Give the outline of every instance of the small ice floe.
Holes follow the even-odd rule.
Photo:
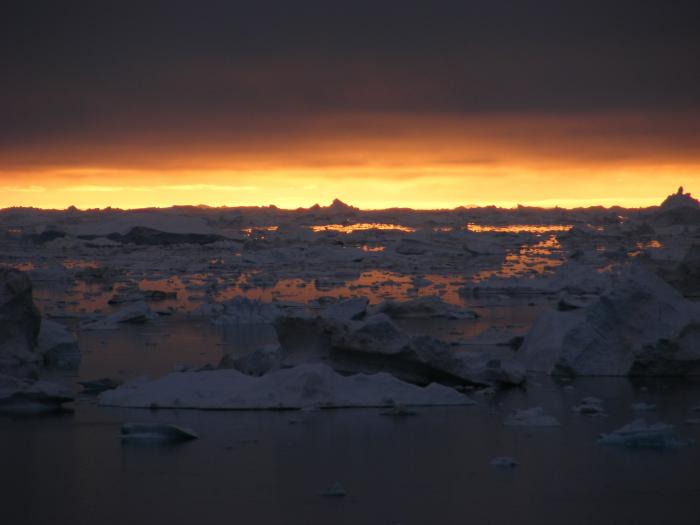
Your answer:
[[[690,418],[685,420],[685,423],[689,425],[700,425],[700,418]]]
[[[652,411],[656,410],[656,404],[652,404],[643,402],[638,402],[640,403],[635,403],[631,405],[632,410],[637,411]]]
[[[275,304],[262,302],[258,300],[241,296],[237,296],[233,298],[219,303],[204,303],[197,308],[190,314],[194,317],[208,318],[212,324],[219,325],[246,325],[265,324],[273,322],[280,314],[280,308]]]
[[[150,309],[150,308],[145,302],[141,301],[130,304],[115,313],[102,319],[89,322],[81,326],[82,330],[116,330],[120,324],[142,324],[157,319],[158,315]]]
[[[258,377],[263,375],[271,371],[279,369],[283,364],[285,356],[282,348],[278,345],[266,345],[240,357],[235,357],[230,354],[225,354],[218,365],[218,369],[228,369],[233,368],[247,375]]]
[[[346,492],[343,486],[339,482],[335,482],[335,483],[322,491],[318,494],[322,497],[331,498],[341,498],[346,496]]]
[[[98,394],[105,391],[114,389],[120,386],[123,382],[110,378],[101,378],[96,380],[80,381],[79,384],[83,387],[82,393],[87,394]]]
[[[412,410],[411,410],[402,404],[397,403],[390,408],[384,411],[380,412],[381,415],[388,416],[395,416],[399,417],[406,416],[414,416],[418,413]]]
[[[408,300],[409,301],[398,302],[391,300],[387,300],[371,308],[371,314],[383,313],[394,319],[411,318],[443,318],[455,320],[458,319],[477,319],[477,314],[446,302],[436,296],[423,296]]]
[[[368,303],[368,299],[364,297],[355,297],[350,299],[338,301],[331,304],[322,311],[322,316],[329,319],[335,319],[343,321],[348,321],[361,319],[366,314]]]
[[[171,424],[151,423],[126,423],[121,428],[121,438],[123,441],[144,442],[166,442],[170,443],[186,441],[197,439],[198,435],[192,430]]]
[[[517,410],[511,413],[505,420],[503,424],[507,426],[538,427],[555,427],[560,425],[557,419],[553,416],[546,414],[541,407],[535,407],[527,409]]]
[[[60,385],[44,381],[38,381],[26,380],[0,374],[0,412],[4,413],[27,414],[35,414],[65,411],[63,404],[71,401],[75,398],[70,390]]]
[[[496,395],[498,391],[495,387],[491,386],[487,387],[476,390],[475,393],[481,396],[488,397],[492,397]]]
[[[608,434],[601,434],[598,442],[602,444],[623,446],[631,448],[669,448],[690,445],[692,441],[682,439],[674,434],[674,426],[669,424],[659,422],[652,424],[648,424],[642,419],[638,419]]]
[[[573,411],[580,414],[584,415],[595,416],[602,416],[606,415],[604,409],[602,405],[602,400],[598,398],[594,397],[585,397],[578,406],[573,407]]]
[[[700,412],[700,405],[693,407],[689,410],[692,412]]]
[[[520,464],[511,457],[502,456],[504,457],[497,457],[491,460],[490,464],[494,467],[501,468],[514,468]]]

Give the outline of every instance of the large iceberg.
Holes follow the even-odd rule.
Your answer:
[[[104,406],[115,406],[145,408],[229,409],[234,410],[261,409],[299,409],[311,407],[332,408],[371,407],[390,407],[399,404],[406,406],[452,405],[469,405],[474,403],[471,399],[453,389],[437,384],[421,387],[403,382],[388,374],[360,374],[349,376],[340,375],[324,364],[308,364],[274,371],[259,377],[253,377],[232,369],[224,370],[173,373],[153,381],[137,380],[105,392],[99,396],[99,403]]]
[[[612,286],[588,307],[567,311],[547,311],[537,320],[518,352],[518,358],[532,371],[566,375],[664,375],[671,376],[700,374],[700,305],[687,300],[680,293],[654,274],[636,266],[632,266],[614,277]]]

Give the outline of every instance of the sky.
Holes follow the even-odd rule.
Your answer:
[[[655,205],[680,185],[700,194],[700,4],[696,1],[433,1],[159,1],[9,1],[0,11],[0,207],[31,206],[48,208],[141,207],[179,204],[308,206],[337,198],[363,208],[448,208],[464,205]]]

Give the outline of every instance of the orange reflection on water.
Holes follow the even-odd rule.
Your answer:
[[[342,224],[332,224],[311,226],[312,231],[316,232],[327,231],[335,231],[348,234],[355,231],[374,230],[394,230],[408,233],[412,233],[416,231],[416,229],[411,227],[395,224],[379,223],[355,223],[346,225]]]
[[[274,300],[291,301],[305,303],[324,297],[343,298],[358,296],[366,296],[372,305],[387,299],[403,301],[422,295],[440,295],[447,303],[462,304],[462,300],[457,291],[463,284],[463,277],[457,276],[425,275],[430,284],[420,288],[414,288],[413,281],[415,276],[380,270],[369,270],[352,277],[333,279],[284,278],[278,279],[266,286],[249,286],[255,279],[255,273],[243,274],[238,281],[226,288],[219,290],[215,297],[218,302],[238,296],[242,296],[267,302]]]
[[[657,240],[654,239],[647,242],[636,242],[636,250],[629,252],[629,256],[634,257],[638,256],[644,253],[648,249],[658,249],[663,248],[663,244]]]
[[[16,270],[25,272],[29,272],[36,269],[36,265],[32,262],[28,261],[27,262],[9,263],[0,263],[0,268],[11,268]]]
[[[97,261],[89,260],[69,259],[65,259],[62,264],[67,269],[96,269],[100,267],[99,263]]]
[[[565,232],[572,229],[574,225],[565,225],[561,224],[555,225],[528,225],[524,224],[496,225],[481,225],[473,223],[468,223],[467,229],[474,232],[516,233],[525,233],[540,234],[554,232]]]
[[[479,272],[472,276],[472,282],[478,282],[496,276],[506,278],[539,275],[553,270],[564,262],[560,256],[561,246],[555,235],[550,235],[546,240],[530,245],[522,245],[517,252],[509,253],[501,267],[495,270],[486,270]]]
[[[268,232],[277,231],[279,227],[276,225],[269,226],[261,226],[247,227],[240,230],[247,235],[251,235],[255,232]]]

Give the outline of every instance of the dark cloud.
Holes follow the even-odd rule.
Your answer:
[[[0,12],[0,147],[8,148],[59,141],[99,142],[160,133],[182,137],[250,133],[260,137],[297,134],[296,123],[324,115],[397,113],[466,115],[500,113],[581,113],[625,111],[695,111],[700,109],[700,9],[697,2],[645,1],[569,2],[558,0],[519,1],[403,2],[295,2],[173,1],[157,2],[5,1]]]

